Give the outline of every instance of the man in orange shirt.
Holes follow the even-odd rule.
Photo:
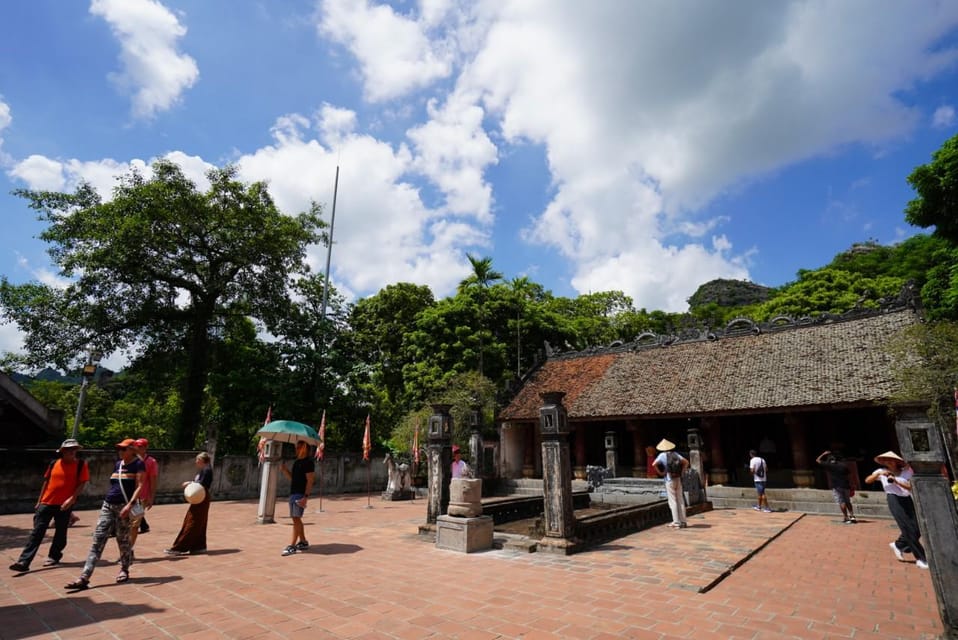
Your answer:
[[[89,469],[85,462],[77,458],[77,453],[81,446],[75,439],[66,439],[57,451],[62,457],[51,463],[44,474],[44,480],[35,509],[34,526],[27,544],[23,550],[18,561],[9,567],[11,571],[24,572],[29,571],[29,566],[38,551],[52,518],[55,524],[55,530],[48,557],[43,566],[53,566],[60,563],[67,540],[67,532],[73,507],[84,486],[89,480]]]

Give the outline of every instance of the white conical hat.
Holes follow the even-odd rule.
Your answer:
[[[670,441],[663,438],[656,446],[657,450],[662,452],[669,451],[675,449],[676,445]]]

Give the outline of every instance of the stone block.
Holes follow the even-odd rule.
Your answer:
[[[436,547],[438,548],[468,553],[491,549],[493,542],[493,519],[488,516],[466,518],[444,515],[437,517],[436,530]]]

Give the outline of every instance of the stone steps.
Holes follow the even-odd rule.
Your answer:
[[[806,489],[767,489],[766,494],[770,507],[775,510],[783,509],[797,512],[831,515],[840,514],[840,509],[834,501],[830,490]],[[753,487],[730,487],[717,485],[708,487],[707,492],[708,498],[715,508],[732,508],[747,509],[756,504],[756,494]],[[890,518],[884,491],[857,491],[851,502],[856,516]]]

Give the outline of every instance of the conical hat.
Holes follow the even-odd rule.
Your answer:
[[[905,461],[898,455],[894,451],[889,450],[887,452],[880,454],[874,458],[875,462],[879,464],[884,464],[883,460],[893,460],[898,461],[904,463]]]
[[[663,452],[674,450],[676,445],[670,441],[663,438],[656,446],[656,450]]]

